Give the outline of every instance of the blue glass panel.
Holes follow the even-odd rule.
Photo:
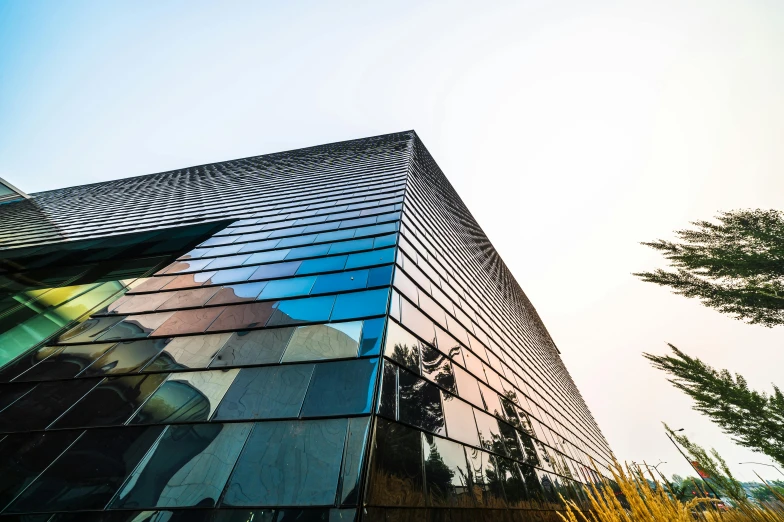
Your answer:
[[[256,283],[249,283],[234,285],[228,285],[222,288],[208,301],[208,305],[228,304],[255,300],[268,282],[258,282]],[[255,267],[248,267],[251,268],[255,270]]]
[[[134,470],[109,507],[135,509],[142,508],[195,506],[211,508],[215,505],[250,432],[253,424],[245,423],[225,424],[212,424],[169,426],[161,437],[152,447],[140,466]]]
[[[212,284],[239,283],[248,280],[255,271],[256,267],[242,267],[233,269],[216,271],[216,274],[211,277],[210,282]]]
[[[369,238],[367,239],[360,239],[336,243],[331,246],[329,254],[352,252],[360,250],[368,250],[373,248],[373,239]]]
[[[354,227],[360,227],[366,225],[370,225],[376,223],[376,216],[367,217],[349,220],[343,221],[341,223],[341,228]]]
[[[297,272],[298,275],[310,274],[342,270],[344,268],[347,258],[346,254],[341,256],[335,256],[316,259],[311,259],[303,261]]]
[[[309,235],[305,235],[290,237],[283,238],[278,245],[278,247],[282,248],[293,247],[291,246],[309,245],[315,241],[316,236],[314,233]]]
[[[362,321],[346,322],[304,326],[298,327],[291,339],[282,358],[282,362],[312,361],[317,360],[356,357],[362,325]]]
[[[280,302],[267,324],[267,326],[279,326],[309,322],[327,322],[335,300],[335,296],[326,296],[322,297],[312,297],[304,299],[295,299]]]
[[[387,286],[391,285],[393,269],[394,265],[386,265],[388,266],[377,267],[370,270],[367,285],[368,287],[383,286]]]
[[[305,417],[310,416],[325,416],[370,413],[376,374],[378,359],[360,359],[317,364],[303,406],[301,415]]]
[[[383,234],[397,231],[397,223],[386,223],[360,229],[359,229],[355,237],[359,237],[373,235]]]
[[[331,319],[334,321],[360,318],[365,316],[382,315],[386,313],[389,293],[388,289],[375,290],[338,295],[336,300]]]
[[[395,245],[397,238],[397,234],[391,234],[387,235],[381,236],[374,238],[374,248],[378,249],[379,248],[390,247]]]
[[[311,290],[311,294],[332,293],[343,292],[353,290],[360,290],[367,287],[368,270],[361,270],[359,271],[345,272],[320,275],[317,279]]]
[[[223,257],[214,259],[208,266],[208,270],[216,270],[229,267],[242,265],[250,256],[250,254],[242,254],[238,255]]]
[[[258,297],[261,300],[267,300],[291,297],[303,296],[308,294],[316,280],[315,276],[303,277],[270,281]]]
[[[214,420],[270,419],[277,418],[298,417],[313,370],[313,364],[289,365],[242,369],[218,408]]]
[[[319,242],[337,241],[351,238],[355,235],[353,230],[337,230],[335,231],[318,234],[316,241]]]
[[[383,337],[384,327],[386,323],[386,318],[379,318],[366,320],[365,319],[362,334],[362,339],[360,345],[359,356],[380,355],[381,341]]]
[[[261,263],[271,263],[277,261],[283,261],[289,252],[287,248],[282,250],[271,250],[267,252],[257,252],[250,257],[245,263],[247,265],[257,265]]]
[[[395,257],[395,248],[386,248],[388,249],[374,250],[367,252],[353,254],[349,255],[346,265],[346,269],[356,268],[381,264],[394,263]]]
[[[243,245],[239,252],[251,252],[271,249],[275,247],[280,241],[276,239],[275,240],[259,241],[255,242],[247,243]]]
[[[252,280],[261,279],[266,279],[286,277],[294,275],[299,267],[301,262],[297,261],[291,261],[293,262],[288,262],[264,265],[259,266],[251,277]]]
[[[326,244],[324,245],[315,245],[296,248],[292,248],[286,258],[287,259],[296,259],[313,257],[325,255],[329,252],[330,245]]]
[[[232,474],[222,502],[226,506],[318,506],[333,505],[335,502],[348,423],[348,419],[330,419],[313,421],[283,421],[265,422],[256,424]]]

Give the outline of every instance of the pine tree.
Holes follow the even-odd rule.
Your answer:
[[[760,324],[768,327],[784,324],[784,212],[759,209],[725,212],[717,216],[717,223],[706,221],[693,222],[697,229],[676,231],[679,243],[661,240],[641,243],[663,253],[674,269],[670,272],[661,269],[633,274],[646,281],[669,287],[677,294],[700,299],[705,305],[753,324]]]
[[[645,353],[644,355],[655,367],[668,373],[672,376],[669,380],[674,386],[689,395],[695,402],[694,409],[706,415],[740,445],[766,455],[784,467],[784,396],[778,387],[773,385],[773,394],[762,393],[749,389],[747,382],[740,374],[733,375],[727,370],[717,370],[707,365],[699,359],[691,357],[679,350],[674,345],[669,345],[674,355],[657,356]]]

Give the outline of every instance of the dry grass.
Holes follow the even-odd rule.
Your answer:
[[[625,501],[623,505],[609,483],[598,486],[591,485],[590,505],[588,510],[582,510],[571,501],[566,502],[567,510],[559,515],[564,522],[691,522],[695,521],[708,522],[784,522],[784,511],[780,506],[774,505],[761,506],[748,501],[739,502],[735,506],[722,509],[716,500],[700,498],[685,502],[678,501],[670,494],[669,487],[656,481],[659,487],[653,488],[648,481],[642,479],[640,470],[622,466],[617,463],[611,467],[611,473]],[[776,494],[780,501],[784,501],[782,497]]]

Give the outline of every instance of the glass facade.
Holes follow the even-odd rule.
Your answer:
[[[533,307],[415,133],[407,132],[42,193],[0,206],[0,471],[0,520],[202,521],[555,520],[563,498],[582,501],[582,485],[597,480],[613,456]]]

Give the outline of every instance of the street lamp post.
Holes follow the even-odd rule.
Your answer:
[[[744,464],[750,464],[761,465],[765,466],[772,467],[777,470],[780,474],[784,475],[784,472],[776,466],[775,465],[762,463],[756,462],[740,462],[739,464],[743,465]]]
[[[716,492],[705,478],[703,478],[699,471],[696,467],[692,461],[691,462],[672,437],[667,433],[665,433],[666,435],[684,458],[690,465],[694,470],[700,478],[702,478],[704,484],[707,486],[717,499],[720,499],[719,495]],[[672,430],[675,432],[680,432],[685,430],[683,428],[676,430]]]

